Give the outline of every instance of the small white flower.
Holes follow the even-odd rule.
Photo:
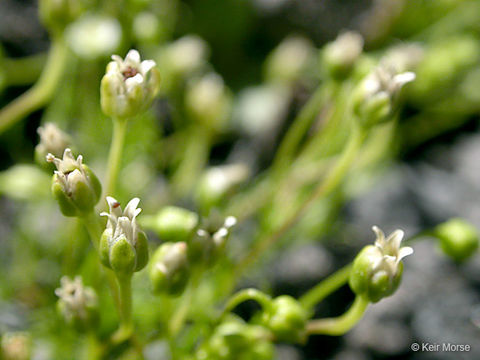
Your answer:
[[[415,73],[411,72],[407,72],[399,73],[393,68],[385,66],[378,66],[364,81],[363,86],[367,97],[380,96],[385,95],[392,99],[396,96],[404,85],[415,80]]]
[[[93,289],[84,286],[81,276],[76,276],[73,281],[69,277],[65,276],[61,278],[61,287],[55,290],[55,294],[59,297],[62,304],[62,313],[68,321],[76,317],[86,319],[88,315],[88,309],[96,307],[98,302],[97,297]]]
[[[117,200],[112,197],[107,197],[106,199],[111,213],[103,212],[99,215],[108,217],[107,225],[105,230],[111,236],[108,236],[109,244],[113,245],[120,237],[124,236],[131,245],[135,247],[138,237],[139,229],[136,220],[137,215],[143,210],[137,207],[140,201],[140,198],[134,198],[128,203],[123,213],[120,204]]]
[[[386,238],[382,230],[376,226],[372,228],[376,235],[375,246],[379,253],[378,259],[373,266],[373,271],[381,270],[385,270],[392,276],[396,275],[400,261],[405,257],[413,253],[413,249],[410,247],[400,247],[400,244],[404,236],[404,232],[401,230],[396,230]]]
[[[208,46],[204,40],[195,35],[187,35],[170,44],[166,50],[169,61],[176,72],[184,74],[190,73],[198,69],[204,65],[209,52]]]
[[[329,63],[334,64],[338,66],[352,66],[361,54],[363,50],[364,41],[362,36],[358,33],[353,31],[348,31],[342,33],[332,42],[326,45],[325,50],[325,55]]]
[[[124,60],[118,55],[112,55],[113,62],[108,63],[106,73],[102,79],[101,92],[101,103],[103,111],[108,115],[114,117],[125,118],[134,116],[144,110],[151,102],[158,92],[159,88],[159,75],[155,68],[156,64],[154,60],[147,60],[141,61],[140,54],[135,50],[130,50]]]
[[[57,156],[61,156],[66,148],[68,148],[71,142],[71,138],[54,124],[49,122],[42,126],[37,129],[37,133],[39,134],[40,140],[39,144],[36,147],[36,151],[44,156],[49,153],[51,153]]]
[[[80,155],[75,159],[70,148],[64,150],[63,159],[56,158],[52,153],[47,154],[46,158],[48,162],[54,163],[57,168],[54,172],[57,177],[57,179],[61,184],[66,194],[69,195],[73,193],[75,187],[78,182],[88,182],[87,175],[82,163],[83,159],[82,155]]]

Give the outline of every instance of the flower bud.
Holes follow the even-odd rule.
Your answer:
[[[54,163],[57,169],[54,173],[52,184],[52,191],[54,196],[59,203],[60,209],[65,216],[81,216],[93,210],[101,195],[101,185],[98,179],[88,166],[82,163],[82,156],[80,155],[75,159],[70,149],[68,147],[64,152],[62,160],[49,153],[46,158],[48,162]]]
[[[32,351],[32,341],[31,337],[28,333],[22,332],[11,332],[3,335],[1,339],[0,350],[0,359],[5,360],[30,360]]]
[[[189,278],[189,269],[187,255],[187,246],[185,242],[178,242],[172,243],[168,242],[161,245],[155,252],[152,258],[149,274],[154,293],[161,293],[163,292],[173,296],[181,294],[185,288]]]
[[[298,36],[290,36],[283,40],[272,52],[268,57],[265,64],[266,74],[266,78],[270,81],[285,84],[290,83],[298,79],[312,61],[314,57],[314,46],[308,39]]]
[[[220,324],[212,335],[202,347],[197,351],[196,360],[264,360],[273,359],[274,349],[269,339],[270,335],[266,329],[260,326],[247,324],[242,320],[232,315],[228,320]]]
[[[137,50],[130,50],[124,60],[117,55],[112,56],[113,61],[107,65],[106,73],[102,79],[101,84],[101,104],[103,112],[107,115],[113,118],[124,119],[133,117],[146,110],[150,105],[152,101],[159,91],[160,77],[159,73],[153,60],[146,60],[142,61]]]
[[[385,297],[392,295],[398,287],[401,281],[403,266],[402,259],[407,256],[413,253],[413,249],[409,247],[399,247],[404,234],[402,230],[397,230],[391,234],[385,239],[385,235],[378,227],[374,226],[373,229],[376,234],[376,238],[375,245],[369,245],[364,247],[357,256],[353,263],[353,267],[350,274],[349,283],[352,290],[356,295],[363,296],[374,303]]]
[[[187,35],[169,44],[165,51],[168,63],[174,73],[182,75],[189,75],[205,66],[209,53],[208,44],[201,38],[195,35]]]
[[[145,225],[155,231],[163,242],[177,242],[181,241],[188,242],[194,236],[199,220],[198,215],[195,213],[183,208],[171,206],[167,206],[159,211],[157,214],[144,221]]]
[[[61,278],[61,287],[56,289],[55,293],[59,298],[57,305],[58,309],[68,324],[72,326],[78,331],[86,331],[93,328],[98,325],[99,317],[99,312],[97,295],[92,288],[84,286],[81,276],[76,276],[74,280],[73,280],[65,276]]]
[[[54,32],[61,32],[66,26],[77,18],[85,11],[86,5],[84,0],[39,0],[39,15],[44,25]]]
[[[341,34],[332,42],[326,45],[323,51],[323,61],[328,72],[332,78],[341,80],[347,77],[350,73],[361,54],[363,49],[364,42],[362,37],[358,32],[349,31]]]
[[[396,106],[398,96],[402,87],[415,79],[415,74],[411,72],[397,73],[393,69],[382,66],[378,66],[375,70],[365,77],[357,87],[353,95],[353,111],[360,123],[364,127],[370,127],[388,120],[394,112]]]
[[[141,208],[137,208],[140,200],[136,197],[128,203],[123,212],[118,201],[110,196],[106,198],[109,208],[109,213],[103,212],[99,215],[108,217],[106,228],[101,237],[100,242],[100,258],[102,263],[113,270],[119,276],[130,276],[135,272],[139,271],[145,267],[148,261],[148,242],[145,234],[139,227],[136,221],[136,217],[141,212]]]
[[[237,222],[236,218],[232,216],[228,216],[220,227],[218,225],[217,219],[214,219],[214,213],[196,232],[195,236],[190,240],[188,248],[188,256],[190,260],[195,263],[202,263],[208,265],[213,265],[223,253],[232,228]]]
[[[270,307],[264,311],[261,317],[261,323],[269,329],[270,329],[277,339],[285,342],[304,343],[306,339],[306,324],[309,317],[307,312],[300,304],[297,300],[290,296],[284,295],[273,299]]]
[[[474,226],[463,219],[458,218],[454,218],[436,227],[434,231],[435,236],[440,239],[440,245],[444,253],[457,262],[461,262],[472,256],[477,250],[479,243],[479,236],[478,231]]]
[[[61,130],[53,123],[48,122],[44,126],[40,126],[37,130],[38,135],[39,133],[40,141],[35,148],[35,158],[38,163],[42,165],[45,164],[45,159],[49,152],[56,157],[60,157],[63,155],[66,148],[70,148],[72,143],[70,136]]]
[[[200,179],[197,191],[197,200],[204,213],[208,213],[210,209],[219,205],[229,193],[233,192],[235,188],[247,179],[249,175],[249,168],[244,164],[233,164],[222,166],[212,167],[206,171]]]
[[[193,120],[200,122],[209,128],[215,130],[222,130],[230,114],[232,106],[232,102],[231,95],[225,85],[221,76],[215,73],[209,73],[201,78],[191,81],[187,88],[185,96],[186,107]]]

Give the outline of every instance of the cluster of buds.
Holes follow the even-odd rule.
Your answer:
[[[383,232],[378,227],[374,226],[373,229],[376,235],[376,240],[374,245],[365,246],[356,257],[353,263],[353,267],[350,274],[349,283],[352,290],[356,295],[364,297],[373,303],[377,302],[383,298],[391,295],[396,291],[401,281],[403,269],[403,263],[400,261],[405,257],[413,253],[412,247],[399,247],[405,233],[401,230],[396,230],[386,238]]]
[[[307,337],[306,332],[306,326],[309,318],[309,314],[295,298],[287,295],[283,295],[272,299],[270,305],[266,308],[265,308],[260,317],[261,324],[270,330],[277,340],[284,342],[299,343],[304,343]]]
[[[160,77],[156,64],[153,60],[147,60],[141,61],[140,54],[135,50],[130,50],[124,59],[116,55],[111,56],[113,60],[107,66],[106,73],[102,79],[101,84],[101,104],[103,112],[107,115],[117,119],[125,119],[133,117],[146,110],[159,91]]]
[[[97,295],[92,288],[84,286],[81,276],[77,276],[72,280],[65,276],[61,278],[61,287],[56,289],[55,293],[59,298],[57,305],[59,311],[66,321],[69,324],[79,331],[85,331],[97,325],[99,320],[98,303]]]
[[[70,149],[68,148],[64,150],[63,159],[56,158],[53,154],[49,153],[46,157],[47,161],[55,164],[57,170],[54,172],[52,184],[52,192],[58,203],[63,214],[70,217],[77,216],[82,216],[92,211],[94,207],[98,202],[101,195],[101,185],[98,179],[88,166],[82,163],[82,156],[80,155],[75,159]]]
[[[109,208],[109,212],[103,212],[99,215],[108,217],[107,226],[100,239],[100,259],[103,264],[114,271],[118,277],[126,277],[130,276],[135,272],[139,271],[145,267],[148,261],[148,242],[145,234],[138,225],[136,219],[141,210],[138,206],[140,200],[137,198],[132,199],[122,212],[120,204],[117,200],[112,197],[107,197],[107,201]]]
[[[400,91],[404,85],[415,79],[415,74],[411,72],[398,73],[395,69],[380,65],[364,78],[358,86],[353,96],[353,111],[360,123],[364,127],[370,127],[388,120],[394,112],[397,104]]]
[[[363,38],[358,32],[349,31],[341,34],[332,42],[326,45],[323,51],[323,62],[328,72],[333,79],[343,79],[348,76],[351,72],[362,53],[364,42]]]
[[[202,347],[196,352],[196,360],[248,360],[252,359],[259,360],[269,360],[273,358],[274,352],[274,348],[271,342],[271,333],[262,326],[248,324],[239,318],[232,315],[232,316],[215,328],[215,331]]]
[[[457,262],[463,262],[475,253],[479,245],[479,236],[477,228],[463,219],[458,218],[454,218],[436,227],[433,234],[440,240],[440,245],[443,252]]]
[[[37,129],[37,133],[39,134],[40,140],[35,149],[35,158],[39,164],[44,164],[46,157],[49,153],[57,157],[61,157],[63,154],[66,148],[70,148],[72,143],[70,136],[57,127],[55,124],[49,122],[42,126]]]

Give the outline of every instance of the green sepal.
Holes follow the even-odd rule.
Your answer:
[[[112,269],[117,275],[124,276],[130,275],[134,272],[136,265],[136,259],[135,250],[132,246],[128,241],[124,235],[122,235],[117,239],[115,243],[110,246],[110,264]]]
[[[89,184],[83,181],[79,181],[75,183],[75,187],[72,191],[72,201],[76,206],[81,213],[88,213],[92,211],[97,202],[95,199],[96,195],[93,191]]]
[[[111,269],[112,267],[110,263],[110,250],[109,239],[112,235],[110,230],[105,230],[102,234],[100,239],[99,246],[99,255],[101,263],[105,266]]]
[[[136,256],[136,263],[135,272],[142,270],[147,264],[149,259],[148,242],[147,238],[144,232],[142,231],[138,231],[138,235],[135,246]]]
[[[66,195],[63,187],[57,178],[55,173],[52,180],[52,192],[59,205],[61,211],[64,216],[70,217],[74,217],[79,215],[76,207],[70,198]]]
[[[95,205],[97,204],[100,199],[102,192],[102,187],[101,183],[98,178],[95,174],[87,165],[83,164],[82,165],[82,166],[86,174],[91,186],[93,189],[95,196]]]
[[[176,242],[183,241],[188,242],[192,238],[199,223],[199,219],[197,214],[188,210],[182,208],[171,206],[169,206],[162,209],[157,215],[155,219],[154,227],[160,238],[164,241],[171,241]]]

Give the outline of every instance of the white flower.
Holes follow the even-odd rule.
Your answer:
[[[37,131],[40,137],[40,142],[36,147],[36,151],[44,156],[51,153],[57,156],[61,156],[66,148],[68,147],[71,142],[71,138],[54,124],[49,122],[44,125],[38,128]]]
[[[386,270],[391,276],[395,276],[397,272],[400,261],[405,257],[413,253],[413,249],[410,247],[400,247],[400,244],[404,236],[404,232],[401,230],[396,230],[386,238],[382,230],[376,226],[371,227],[376,234],[375,247],[379,251],[378,258],[373,266],[373,271]]]
[[[202,39],[195,35],[187,35],[170,44],[166,50],[168,58],[174,70],[179,73],[185,74],[190,73],[202,67],[206,63],[206,59],[208,56],[209,51],[207,43]]]
[[[75,159],[70,148],[64,149],[63,159],[56,158],[53,154],[49,153],[46,157],[47,161],[55,164],[57,168],[54,172],[56,179],[61,185],[67,196],[71,196],[74,192],[79,182],[88,183],[88,179],[86,171],[82,163],[83,159],[82,155],[80,155]]]
[[[103,212],[99,215],[108,217],[107,225],[105,231],[110,234],[109,239],[110,246],[111,245],[116,242],[123,235],[131,245],[135,247],[138,236],[139,229],[136,220],[137,215],[143,210],[137,207],[140,201],[140,198],[134,198],[128,203],[123,213],[120,204],[117,200],[112,197],[107,197],[106,199],[111,213]]]
[[[363,86],[367,97],[386,95],[390,98],[394,98],[399,92],[404,85],[416,79],[415,73],[411,72],[407,72],[399,73],[393,68],[385,66],[378,66],[364,81]]]
[[[152,60],[147,60],[141,61],[140,54],[135,50],[130,50],[124,60],[118,55],[112,55],[113,62],[108,63],[106,73],[102,79],[101,92],[101,100],[102,110],[109,116],[123,118],[131,117],[144,110],[151,102],[158,92],[159,88],[159,74],[155,67],[156,63]]]
[[[61,287],[55,290],[55,294],[59,297],[62,304],[62,313],[68,321],[76,317],[85,319],[89,316],[88,311],[89,308],[93,308],[97,306],[98,300],[96,295],[93,289],[84,286],[81,276],[76,276],[73,281],[69,277],[65,276],[61,278]]]

